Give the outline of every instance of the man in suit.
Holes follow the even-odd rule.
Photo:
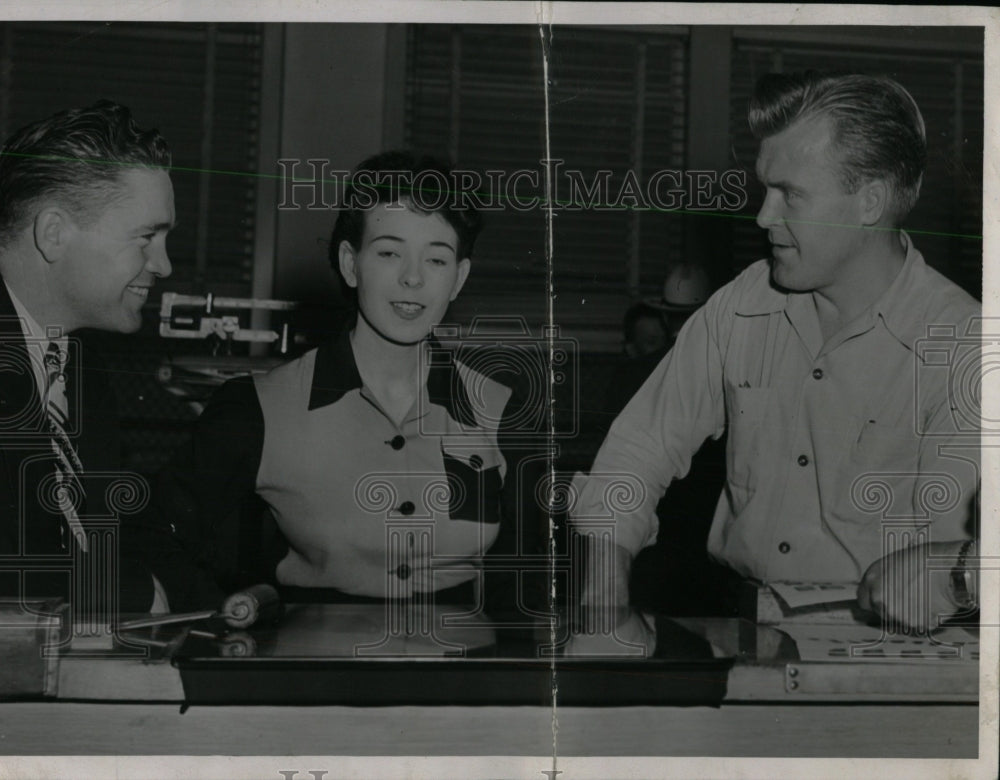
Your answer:
[[[108,375],[79,332],[87,328],[131,334],[141,327],[141,309],[157,279],[171,274],[165,238],[175,221],[173,191],[168,172],[171,158],[166,143],[156,130],[139,130],[126,107],[104,101],[87,108],[64,111],[17,131],[0,150],[0,504],[0,597],[115,599],[107,590],[106,573],[84,584],[81,570],[98,571],[109,560],[116,560],[121,611],[146,611],[154,604],[154,580],[127,552],[128,542],[121,530],[108,545],[87,526],[93,522],[114,526],[116,517],[126,522],[129,501],[141,503],[146,488],[138,476],[120,474],[116,404]]]

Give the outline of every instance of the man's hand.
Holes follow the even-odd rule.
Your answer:
[[[868,568],[858,587],[857,597],[860,608],[879,614],[889,626],[926,631],[937,627],[939,620],[962,609],[963,605],[957,602],[951,584],[951,570],[955,565],[964,540],[950,542],[941,542],[918,545],[900,550],[877,560]],[[930,559],[934,559],[933,569],[928,564]]]
[[[647,622],[638,611],[622,607],[596,612],[592,610],[586,613],[584,625],[576,625],[564,651],[564,657],[579,657],[594,656],[640,658],[653,656],[656,646],[656,635],[655,628]]]
[[[581,599],[581,606],[588,610],[611,610],[618,607],[627,607],[629,600],[628,586],[632,559],[631,553],[623,548],[605,540],[595,542],[589,546],[585,560],[584,583]]]
[[[650,655],[655,647],[655,637],[638,613],[628,608],[629,597],[628,586],[632,557],[630,552],[605,538],[591,538],[584,561],[583,582],[579,611],[573,625],[573,634],[565,650],[565,655],[640,656]]]

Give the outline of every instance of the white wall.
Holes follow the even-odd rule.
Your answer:
[[[329,160],[330,170],[350,170],[366,157],[382,150],[384,142],[387,43],[390,39],[390,25],[381,24],[284,24],[283,69],[280,103],[280,127],[278,157],[303,160],[295,175],[304,177],[313,175],[304,161],[311,158]],[[297,190],[293,199],[300,207],[277,211],[273,297],[292,300],[328,302],[336,299],[338,286],[326,258],[328,242],[336,214],[330,209],[311,210],[305,206],[313,199],[309,191]],[[284,196],[280,180],[277,187],[275,209]]]

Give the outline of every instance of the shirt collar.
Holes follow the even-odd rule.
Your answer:
[[[22,321],[22,331],[26,339],[40,342],[46,339],[44,330],[41,327],[20,301],[8,284],[4,281],[9,296],[17,316]]]
[[[8,293],[17,316],[22,322],[22,331],[26,341],[44,345],[47,350],[49,343],[55,342],[65,352],[68,345],[68,337],[60,331],[58,337],[52,339],[47,332],[30,313],[7,283],[3,281]]]
[[[925,323],[920,309],[912,305],[921,285],[925,282],[928,269],[922,256],[906,233],[900,230],[899,235],[905,249],[906,254],[903,266],[888,288],[863,316],[870,318],[870,325],[880,316],[890,333],[911,350],[916,340],[924,336]],[[736,304],[736,314],[746,316],[762,315],[785,310],[791,313],[809,293],[802,293],[781,291],[772,284],[769,272],[767,285],[756,285]]]
[[[323,344],[318,348],[315,361],[308,409],[311,410],[335,403],[349,391],[362,388],[363,384],[354,357],[350,341],[351,327],[346,327],[333,339]]]
[[[364,388],[364,384],[357,367],[350,339],[353,324],[343,329],[335,338],[318,347],[315,361],[308,410],[312,410],[335,403],[352,390]],[[477,426],[472,406],[465,384],[461,379],[453,353],[443,347],[433,335],[429,340],[431,349],[430,363],[425,390],[427,399],[432,403],[444,407],[453,419],[466,425]]]
[[[773,285],[770,276],[770,261],[760,261],[766,265],[766,269],[760,269],[767,275],[766,284],[751,284],[736,303],[735,308],[735,314],[743,316],[753,316],[767,314],[784,310],[793,294],[780,290]]]
[[[460,374],[457,361],[453,352],[443,347],[435,337],[431,335],[430,342],[432,356],[426,386],[428,402],[444,407],[452,419],[470,427],[476,427],[478,423],[473,412],[473,407],[465,383]]]
[[[904,263],[890,284],[878,299],[853,322],[851,332],[857,334],[874,328],[880,319],[888,332],[907,349],[914,350],[919,339],[926,337],[926,311],[916,303],[923,300],[928,280],[928,275],[931,271],[907,234],[900,230],[899,235],[905,251]]]
[[[27,352],[38,396],[44,404],[48,383],[48,372],[44,363],[45,355],[51,343],[56,343],[65,355],[68,348],[68,337],[60,332],[60,337],[51,340],[46,332],[18,298],[4,279],[3,283],[20,324],[21,334],[24,340],[24,348]]]
[[[899,231],[906,253],[903,266],[889,287],[872,306],[872,317],[880,316],[889,332],[906,347],[913,350],[917,341],[927,335],[926,331],[927,323],[925,313],[920,306],[915,306],[914,302],[922,299],[921,289],[926,287],[929,270],[922,256],[905,232]]]

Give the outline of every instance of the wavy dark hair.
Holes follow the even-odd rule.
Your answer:
[[[0,150],[0,246],[6,245],[30,217],[33,205],[43,198],[56,198],[82,224],[92,223],[120,191],[120,178],[127,169],[137,167],[170,168],[171,156],[167,143],[156,129],[144,130],[137,127],[127,106],[104,100],[86,108],[66,110],[22,128],[13,134]]]

